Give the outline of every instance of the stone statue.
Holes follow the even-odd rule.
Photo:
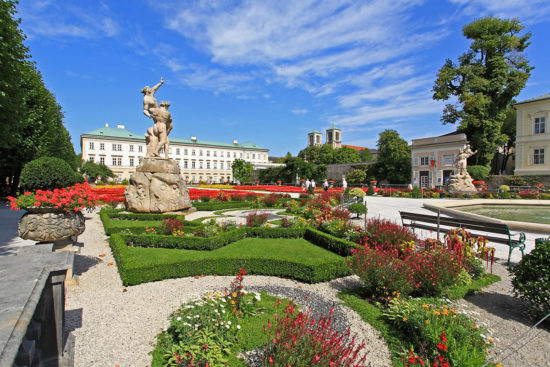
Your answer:
[[[458,176],[459,175],[468,175],[467,168],[467,159],[471,156],[477,153],[477,151],[472,151],[470,146],[469,144],[464,147],[464,148],[459,150],[459,152],[455,158],[454,165],[456,167]]]
[[[177,211],[181,213],[194,211],[184,179],[177,161],[169,158],[169,144],[168,135],[173,128],[171,115],[168,111],[169,102],[162,101],[159,106],[154,94],[163,83],[163,77],[160,82],[152,88],[147,86],[142,90],[143,96],[143,113],[154,121],[154,125],[148,129],[146,134],[147,150],[146,155],[140,162],[135,172],[131,177],[125,192],[127,209],[133,212],[158,213]],[[165,153],[165,158],[160,157],[161,148]]]
[[[140,92],[144,94],[143,101],[143,112],[147,117],[152,118],[150,112],[150,108],[159,108],[156,98],[153,96],[156,92],[164,82],[164,80],[161,76],[160,82],[153,87],[145,86]]]
[[[168,151],[169,145],[168,135],[173,128],[171,114],[168,112],[169,102],[162,101],[159,107],[153,107],[149,109],[149,112],[154,121],[154,126],[149,128],[146,135],[146,140],[148,140],[146,157],[160,157],[160,150],[164,147],[165,158],[169,159]]]
[[[459,150],[459,152],[455,158],[454,165],[457,172],[451,176],[447,182],[447,188],[449,192],[454,193],[474,193],[478,191],[473,184],[472,179],[467,170],[467,159],[471,156],[477,153],[477,151],[472,151],[469,144],[463,148]]]
[[[149,128],[146,134],[146,157],[160,157],[160,150],[164,147],[165,156],[168,160],[168,144],[169,146],[168,135],[173,127],[170,113],[167,110],[170,105],[169,102],[161,101],[160,108],[154,95],[164,82],[164,80],[161,76],[160,82],[153,87],[146,86],[140,91],[144,94],[143,101],[143,113],[148,117],[154,119],[154,126]]]

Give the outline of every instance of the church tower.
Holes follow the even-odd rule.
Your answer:
[[[321,146],[322,144],[322,134],[316,130],[312,131],[313,132],[308,133],[308,147],[311,146]]]
[[[342,147],[341,140],[341,129],[337,128],[333,123],[331,127],[332,128],[327,129],[326,132],[326,144],[330,144],[333,148],[337,149]]]

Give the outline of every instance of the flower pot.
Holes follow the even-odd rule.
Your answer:
[[[19,235],[22,239],[27,239],[42,242],[52,242],[67,239],[74,235],[79,235],[85,231],[85,220],[83,215],[80,211],[74,212],[66,212],[53,208],[28,208],[27,213],[23,215],[19,221],[18,229]]]

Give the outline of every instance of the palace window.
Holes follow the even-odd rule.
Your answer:
[[[134,158],[129,158],[130,167],[133,167],[134,165]]]
[[[420,165],[423,166],[428,166],[430,165],[430,161],[429,156],[423,156],[425,157],[420,157]]]
[[[191,168],[194,169],[196,168],[196,163],[197,162],[193,161],[191,163]],[[194,181],[194,178],[193,179]]]
[[[210,156],[210,152],[208,149],[206,152],[206,156]]]
[[[100,143],[100,148],[98,149],[102,150],[105,150],[105,144],[104,143]]]
[[[224,163],[222,162],[220,162],[220,169],[223,170],[224,168]]]
[[[100,164],[105,164],[105,157],[100,157]]]
[[[186,168],[187,170],[188,166],[188,160],[184,160],[184,168]]]
[[[196,155],[196,152],[194,148],[191,152],[191,155],[194,156]]]
[[[122,164],[122,158],[120,157],[112,157],[112,165],[115,166],[121,166]]]
[[[180,155],[180,148],[176,148],[176,155]]]
[[[210,169],[210,161],[207,161],[206,164],[206,168],[209,169]]]
[[[446,154],[442,156],[443,160],[443,165],[446,166],[451,166],[454,164],[454,160],[455,158],[454,154]]]
[[[541,134],[545,133],[545,128],[546,118],[544,117],[536,117],[534,120],[534,134]]]
[[[94,156],[90,156],[89,159],[90,162],[94,162]]]
[[[188,149],[184,149],[184,155],[188,155]]]
[[[90,150],[94,150],[94,142],[89,142],[89,148]]]
[[[129,150],[130,152],[134,152],[134,145],[129,145]]]
[[[143,146],[139,145],[138,148],[138,152],[141,152],[139,153],[143,152]]]
[[[534,149],[533,152],[533,164],[544,164],[545,162],[545,156],[544,158],[545,149],[541,148],[539,149]]]

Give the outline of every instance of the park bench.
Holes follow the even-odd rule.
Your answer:
[[[475,236],[482,236],[490,242],[504,244],[509,246],[508,266],[509,265],[512,251],[517,248],[524,254],[526,235],[522,232],[512,234],[505,223],[487,222],[476,220],[458,218],[444,217],[439,215],[432,215],[400,211],[401,220],[404,227],[416,228],[438,232],[437,233],[438,240],[440,232],[446,233],[453,228],[462,228],[468,230]],[[517,235],[518,239],[511,238]]]

